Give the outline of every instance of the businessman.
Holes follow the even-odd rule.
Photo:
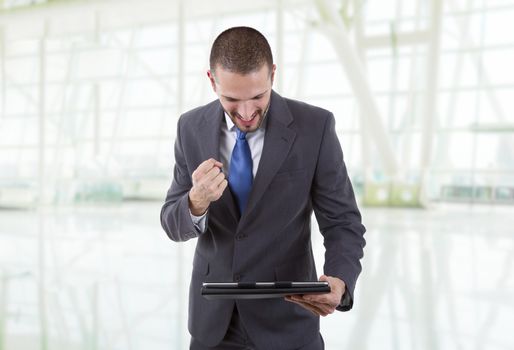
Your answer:
[[[188,326],[192,337],[189,349],[236,349],[285,350],[289,349],[316,350],[325,348],[319,330],[319,316],[325,316],[337,310],[346,311],[352,309],[355,284],[361,269],[365,231],[344,162],[341,148],[335,132],[335,118],[329,111],[281,96],[272,90],[276,67],[266,38],[256,30],[248,27],[235,27],[222,32],[212,45],[207,76],[219,99],[183,114],[179,119],[175,144],[175,163],[172,183],[161,211],[161,225],[171,240],[179,242],[197,238],[190,289]],[[325,246],[324,274],[318,280],[328,281],[332,292],[321,295],[289,296],[285,298],[248,300],[207,300],[200,295],[202,282],[238,281],[318,281],[311,244],[311,215],[314,211]]]

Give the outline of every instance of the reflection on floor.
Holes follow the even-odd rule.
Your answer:
[[[189,340],[187,329],[187,294],[194,241],[178,245],[168,240],[159,225],[159,203],[130,203],[119,206],[46,209],[38,212],[24,211],[0,211],[0,349],[98,350],[187,349]],[[383,209],[363,209],[364,222],[368,229],[363,272],[358,283],[354,309],[348,313],[337,313],[322,319],[322,333],[329,349],[514,349],[514,297],[514,211],[512,207],[455,205],[439,207],[429,210]],[[319,273],[322,265],[323,251],[321,236],[315,232],[313,242]]]

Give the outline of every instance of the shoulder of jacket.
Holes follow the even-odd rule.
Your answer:
[[[179,119],[179,123],[185,123],[189,124],[190,123],[194,124],[200,122],[202,119],[205,111],[214,107],[219,103],[218,99],[213,101],[206,104],[192,109],[182,114]]]
[[[332,119],[334,118],[333,114],[328,110],[305,102],[288,98],[284,98],[284,102],[285,101],[293,117],[296,121],[308,126],[316,128],[324,125]]]
[[[333,113],[318,106],[313,105],[305,102],[289,98],[284,98],[285,101],[293,115],[302,114],[319,117],[327,117]]]

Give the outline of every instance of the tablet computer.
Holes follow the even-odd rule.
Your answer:
[[[285,297],[286,295],[301,294],[319,294],[330,293],[331,290],[328,282],[287,282],[280,281],[276,282],[206,282],[202,284],[201,295],[208,299],[259,299]]]

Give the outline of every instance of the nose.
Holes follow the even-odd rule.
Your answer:
[[[254,111],[253,109],[250,101],[244,101],[243,103],[242,101],[241,107],[239,113],[242,119],[246,121],[252,120],[251,119],[254,113]]]

